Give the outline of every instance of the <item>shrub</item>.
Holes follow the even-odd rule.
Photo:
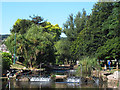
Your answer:
[[[91,74],[91,72],[93,68],[99,70],[100,70],[101,67],[97,61],[96,58],[85,57],[81,59],[79,63],[80,65],[77,70],[77,74],[76,72],[77,76],[81,76],[82,73],[84,76],[90,76]],[[81,66],[82,64],[82,68]],[[81,73],[81,71],[82,71],[82,72]]]
[[[6,70],[10,69],[10,65],[12,65],[12,57],[9,53],[3,52],[2,55],[2,69],[3,71]]]

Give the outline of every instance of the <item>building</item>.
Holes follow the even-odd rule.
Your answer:
[[[3,34],[5,35],[0,34],[0,52],[5,52],[9,53],[9,52],[5,44],[3,44],[3,41],[9,36],[11,35],[9,34]]]
[[[8,52],[7,48],[5,44],[1,44],[0,46],[0,50],[1,52],[5,52],[9,53],[9,50]]]

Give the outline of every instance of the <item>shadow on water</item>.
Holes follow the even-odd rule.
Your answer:
[[[43,81],[28,81],[30,82],[24,81],[20,81],[10,80],[10,88],[107,88],[107,84],[105,83],[104,83],[100,85],[98,85],[94,83],[76,83],[68,82],[70,83],[66,82],[59,82],[47,81],[49,82]],[[4,81],[3,84],[3,89],[7,88],[9,87],[5,87],[7,83],[7,81]]]
[[[38,81],[40,80],[36,81],[18,81],[11,79],[10,82],[10,88],[98,88],[96,89],[101,88],[109,88],[109,84],[106,82],[99,83],[101,82],[99,82],[99,78],[93,78],[93,81],[87,82],[83,82],[82,78],[78,77],[74,77],[74,76],[72,77],[67,77],[67,79],[65,81],[59,82],[58,81],[54,82],[51,80],[49,81],[47,77],[46,79],[48,80],[44,81]],[[8,82],[7,80],[2,80],[2,84],[3,90],[4,90],[4,89],[9,87]],[[38,79],[40,78],[38,77],[37,77]],[[113,89],[108,89],[111,90]]]

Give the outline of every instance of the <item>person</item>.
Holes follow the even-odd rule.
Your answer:
[[[111,70],[110,66],[111,64],[110,60],[108,60],[109,70],[110,71]]]
[[[105,63],[104,65],[104,71],[108,70],[107,69],[107,67]]]

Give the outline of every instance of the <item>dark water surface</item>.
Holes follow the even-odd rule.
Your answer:
[[[10,80],[10,83],[7,79],[7,81],[3,80],[2,83],[2,88],[5,89],[10,87],[11,88],[97,88],[95,89],[100,88],[108,88],[108,84],[106,83],[98,84],[98,85],[95,83],[81,83],[83,84],[79,83],[73,83],[59,82],[50,82],[52,81],[48,82],[39,82],[41,81],[36,82],[32,82],[28,81],[30,82],[24,81],[22,81]]]
[[[46,82],[34,81],[27,81],[29,82],[25,81],[17,81],[12,79],[8,80],[6,79],[2,79],[4,80],[0,80],[0,85],[2,82],[2,90],[14,90],[18,89],[16,90],[21,89],[19,90],[23,89],[21,90],[32,89],[39,89],[37,90],[41,89],[39,90],[44,89],[42,90],[46,89],[47,89],[47,90],[51,88],[56,90],[57,89],[64,89],[71,90],[68,88],[75,89],[77,88],[77,90],[84,90],[88,89],[87,90],[91,89],[92,90],[120,90],[120,88],[119,89],[117,88],[120,87],[120,85],[120,84],[118,85],[116,83],[110,82],[112,83],[102,82],[98,83],[98,84],[93,82],[87,83],[75,83],[59,82],[54,82],[50,81]]]

